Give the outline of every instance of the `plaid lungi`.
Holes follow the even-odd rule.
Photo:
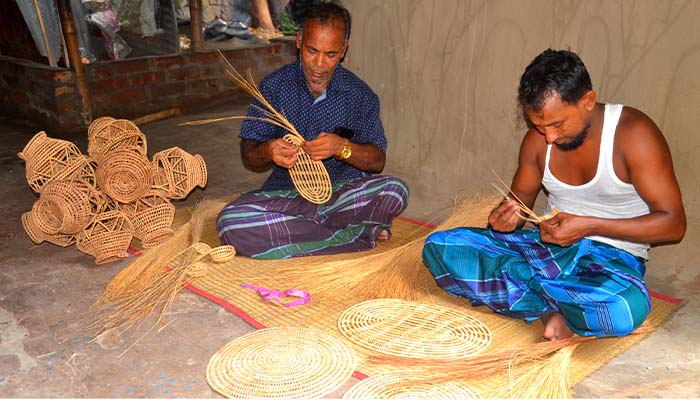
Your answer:
[[[426,240],[423,252],[423,260],[435,278],[438,285],[452,295],[470,299],[473,305],[485,305],[498,313],[532,322],[552,311],[561,313],[572,331],[583,336],[622,336],[628,334],[640,325],[651,310],[651,300],[643,277],[646,268],[642,260],[624,251],[600,242],[584,239],[570,246],[564,247],[542,242],[537,229],[531,231],[521,230],[506,234],[479,228],[458,228],[431,234]]]
[[[256,191],[244,194],[224,207],[217,220],[217,228],[222,243],[234,245],[238,254],[258,258],[272,259],[363,251],[375,247],[378,235],[385,229],[389,233],[393,218],[406,209],[408,198],[408,189],[404,182],[393,176],[372,176],[341,182],[333,187],[333,194],[327,203],[319,205],[310,202],[301,197],[296,190]]]

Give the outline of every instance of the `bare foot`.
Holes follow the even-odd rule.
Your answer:
[[[553,312],[551,312],[542,317],[542,321],[545,326],[543,335],[545,339],[552,340],[557,340],[572,337],[574,333],[567,326],[563,315]]]
[[[389,234],[388,230],[382,230],[379,235],[378,234],[377,240],[388,240],[389,238]]]

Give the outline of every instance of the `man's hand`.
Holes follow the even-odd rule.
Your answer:
[[[297,156],[298,148],[295,146],[280,138],[281,139],[274,139],[267,142],[267,151],[269,159],[277,165],[286,168],[291,168],[297,161]]]
[[[542,241],[559,245],[560,246],[568,246],[580,240],[588,234],[591,218],[588,218],[560,212],[559,214],[548,220],[539,223],[540,235]]]
[[[488,219],[490,229],[500,232],[511,232],[516,229],[521,221],[518,215],[520,209],[518,203],[510,198],[506,198],[495,208],[491,212]]]
[[[317,137],[310,141],[305,141],[302,147],[304,150],[313,160],[318,161],[339,155],[344,144],[345,139],[335,134],[325,132],[321,132]]]

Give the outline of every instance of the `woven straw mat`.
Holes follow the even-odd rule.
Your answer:
[[[337,300],[333,303],[315,301],[312,290],[310,303],[302,306],[287,308],[276,303],[263,301],[257,292],[241,287],[241,282],[276,290],[292,289],[278,271],[289,260],[256,260],[237,256],[225,263],[207,262],[208,272],[189,287],[193,291],[239,314],[255,327],[299,327],[312,328],[342,337],[338,329],[338,319],[345,310],[367,299],[355,299],[352,293],[341,290],[335,293]],[[530,324],[495,314],[485,307],[471,307],[466,300],[452,297],[438,287],[425,267],[420,267],[419,277],[425,286],[417,295],[417,302],[443,306],[471,316],[482,322],[491,331],[491,342],[480,355],[491,354],[510,347],[522,346],[541,341],[543,328],[539,321]],[[590,341],[578,346],[572,358],[570,370],[570,382],[572,386],[641,339],[645,335],[630,335],[626,337]],[[423,239],[431,229],[402,219],[396,218],[393,223],[391,240],[382,242],[376,248],[366,252],[327,256],[305,257],[310,265],[324,260],[333,261],[352,259],[374,253],[383,252],[409,242]],[[358,355],[358,371],[362,374],[373,376],[384,372],[401,371],[401,364],[372,364],[367,361],[368,355],[377,354],[344,338]],[[647,319],[652,326],[658,326],[671,316],[682,304],[652,298],[652,312]],[[205,227],[202,240],[214,247],[220,244],[213,219]],[[192,210],[185,208],[177,211],[173,226],[174,230],[189,220]],[[342,279],[353,279],[352,270]],[[480,382],[472,385],[473,389],[479,391]],[[499,382],[488,383],[490,389]],[[309,271],[309,277],[313,280],[313,271]]]
[[[337,389],[350,378],[357,365],[357,359],[353,350],[341,340],[329,334],[317,330],[305,328],[268,328],[247,334],[228,343],[213,355],[206,369],[206,378],[210,386],[219,393],[230,398],[318,398],[328,394]]]
[[[402,371],[401,373],[391,372],[379,374],[363,380],[349,388],[343,395],[343,399],[386,399],[390,398],[397,399],[443,399],[448,400],[475,399],[480,398],[473,389],[463,382],[453,381],[437,384],[415,384],[410,381],[417,380],[425,377],[423,373],[417,372]]]

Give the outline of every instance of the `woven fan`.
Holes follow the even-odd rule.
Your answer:
[[[232,119],[251,119],[266,122],[279,127],[289,133],[282,138],[300,148],[297,154],[298,161],[289,170],[292,181],[302,197],[315,204],[322,204],[328,201],[332,194],[332,186],[329,174],[321,161],[312,160],[300,147],[305,139],[287,119],[282,113],[278,111],[267,101],[259,90],[250,72],[247,79],[242,76],[219,51],[220,56],[224,59],[228,74],[236,84],[263,104],[264,108],[257,107],[266,117],[259,117],[237,116],[187,122],[183,125],[195,125]]]
[[[453,399],[457,400],[466,399],[476,399],[481,398],[473,389],[463,382],[457,381],[442,382],[438,384],[422,383],[414,383],[413,381],[424,380],[426,376],[423,371],[401,371],[399,372],[389,372],[372,376],[357,383],[345,392],[343,399],[389,399],[393,398],[408,399]]]
[[[409,358],[432,359],[455,359],[473,356],[484,350],[491,343],[491,332],[485,324],[468,314],[446,307],[395,299],[378,299],[367,301],[354,305],[342,313],[338,320],[338,327],[342,334],[355,344],[380,353]]]
[[[319,398],[336,390],[351,376],[358,362],[354,351],[342,341],[324,332],[306,328],[279,328],[262,329],[242,336],[228,343],[213,355],[206,369],[206,379],[210,386],[219,393],[230,398],[302,398],[306,399]]]

